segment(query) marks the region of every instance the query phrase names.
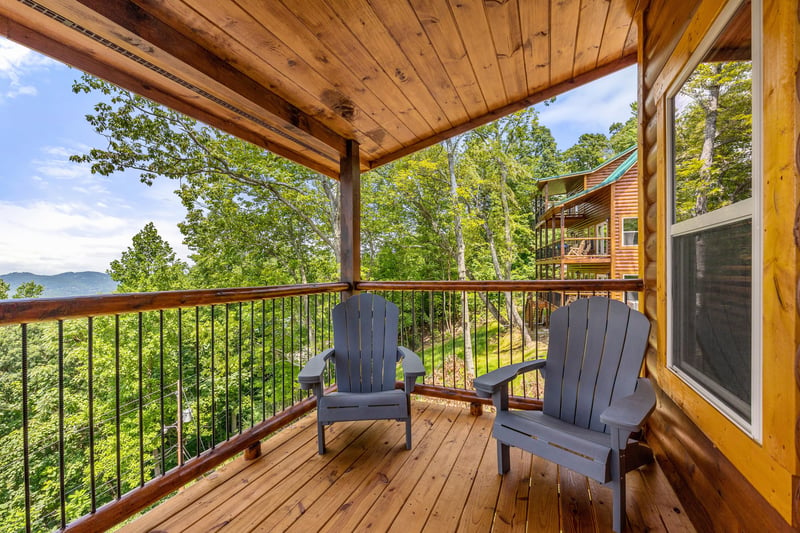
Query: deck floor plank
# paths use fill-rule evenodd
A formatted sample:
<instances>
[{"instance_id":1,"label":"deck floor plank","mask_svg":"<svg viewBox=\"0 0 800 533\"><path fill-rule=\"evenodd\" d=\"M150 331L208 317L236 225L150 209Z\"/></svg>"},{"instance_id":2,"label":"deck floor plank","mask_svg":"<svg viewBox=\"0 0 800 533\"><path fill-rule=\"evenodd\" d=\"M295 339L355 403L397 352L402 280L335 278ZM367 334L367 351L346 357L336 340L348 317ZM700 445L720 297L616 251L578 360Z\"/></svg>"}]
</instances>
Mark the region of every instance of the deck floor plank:
<instances>
[{"instance_id":1,"label":"deck floor plank","mask_svg":"<svg viewBox=\"0 0 800 533\"><path fill-rule=\"evenodd\" d=\"M556 533L560 532L558 482L559 484L558 468L556 464L539 457L533 457L527 515L528 519L528 530L543 533Z\"/></svg>"},{"instance_id":2,"label":"deck floor plank","mask_svg":"<svg viewBox=\"0 0 800 533\"><path fill-rule=\"evenodd\" d=\"M158 528L171 533L180 531L215 530L227 526L230 522L244 513L248 513L255 502L262 494L272 493L276 486L283 488L303 477L323 467L332 457L328 456L318 459L316 438L305 443L294 453L286 457L280 454L276 457L271 453L257 461L243 473L244 477L231 479L216 491L210 493L207 508L188 509L189 513L182 523L183 530L168 523L163 524ZM350 442L360 434L350 430L356 423L349 423L338 427L336 432L328 432L328 438L331 443L338 439ZM362 433L366 428L362 425L358 428ZM275 511L275 506L270 504L268 508Z\"/></svg>"},{"instance_id":3,"label":"deck floor plank","mask_svg":"<svg viewBox=\"0 0 800 533\"><path fill-rule=\"evenodd\" d=\"M464 509L475 479L478 468L488 443L492 427L492 417L482 416L476 419L446 482L430 514L423 530L427 533L455 532Z\"/></svg>"},{"instance_id":4,"label":"deck floor plank","mask_svg":"<svg viewBox=\"0 0 800 533\"><path fill-rule=\"evenodd\" d=\"M415 456L410 452L404 453L391 453L386 455L383 460L356 488L350 495L346 503L339 507L334 514L327 522L318 524L322 531L338 532L347 531L355 531L356 527L362 520L388 487L391 480L401 473L405 464ZM425 412L415 416L412 431L416 430L413 436L415 440L414 449L420 446L426 446L428 433L432 431L437 425L438 418L444 415L444 406L437 404L432 404Z\"/></svg>"},{"instance_id":5,"label":"deck floor plank","mask_svg":"<svg viewBox=\"0 0 800 533\"><path fill-rule=\"evenodd\" d=\"M356 528L356 530L388 531L400 511L410 495L421 479L428 471L442 465L432 465L433 459L453 426L460 417L464 417L465 422L470 415L468 411L463 410L455 411L448 410L436 421L438 422L426 436L425 441L413 449L411 459L403 469L394 478L390 479L386 488ZM406 522L413 524L413 517L407 515Z\"/></svg>"},{"instance_id":6,"label":"deck floor plank","mask_svg":"<svg viewBox=\"0 0 800 533\"><path fill-rule=\"evenodd\" d=\"M497 449L495 441L490 438L491 431L489 431L487 441L480 462L462 513L458 528L459 531L490 531L492 526L500 488L502 477L498 475L497 464ZM488 418L493 421L491 414Z\"/></svg>"},{"instance_id":7,"label":"deck floor plank","mask_svg":"<svg viewBox=\"0 0 800 533\"><path fill-rule=\"evenodd\" d=\"M404 450L404 424L391 421L338 423L327 428L328 452L321 457L317 454L315 417L311 414L262 443L262 457L246 462L240 457L199 480L120 530L124 532L208 532L293 531L426 531L430 533L486 531L600 531L611 531L611 490L552 463L513 448L511 470L504 477L497 474L496 442L491 438L492 414L473 418L467 408L417 399L412 403L414 447L409 451ZM628 474L627 520L631 531L695 532L665 474L655 463Z\"/></svg>"},{"instance_id":8,"label":"deck floor plank","mask_svg":"<svg viewBox=\"0 0 800 533\"><path fill-rule=\"evenodd\" d=\"M599 530L595 521L595 517L591 507L588 479L568 469L559 466L559 496L561 512L561 520L562 530L566 533L584 533L595 532Z\"/></svg>"},{"instance_id":9,"label":"deck floor plank","mask_svg":"<svg viewBox=\"0 0 800 533\"><path fill-rule=\"evenodd\" d=\"M499 496L497 502L492 531L505 532L519 531L520 523L524 533L527 516L527 502L528 488L530 481L531 463L532 455L518 448L510 448L511 469L502 478ZM521 485L525 485L525 506L518 505L518 497ZM520 511L523 516L517 516Z\"/></svg>"},{"instance_id":10,"label":"deck floor plank","mask_svg":"<svg viewBox=\"0 0 800 533\"><path fill-rule=\"evenodd\" d=\"M439 446L432 460L432 465L420 479L415 488L411 490L403 506L399 512L400 519L396 519L389 528L389 532L402 533L409 533L415 531L422 531L436 501L440 496L443 488L460 453L477 418L465 412L459 414L460 421L454 421L441 446Z\"/></svg>"},{"instance_id":11,"label":"deck floor plank","mask_svg":"<svg viewBox=\"0 0 800 533\"><path fill-rule=\"evenodd\" d=\"M322 525L331 525L330 530L346 531L332 524L349 512L361 519L364 511L358 509L358 504L366 504L369 500L369 494L374 493L373 502L382 489L383 479L388 479L384 472L389 472L394 475L411 453L405 451L405 424L397 424L384 443L366 456L348 473L335 480L318 503L312 506L293 523L293 529L312 531ZM442 410L435 408L433 403L417 402L412 415L412 435L418 440L423 437L429 427L426 416L434 416Z\"/></svg>"}]
</instances>

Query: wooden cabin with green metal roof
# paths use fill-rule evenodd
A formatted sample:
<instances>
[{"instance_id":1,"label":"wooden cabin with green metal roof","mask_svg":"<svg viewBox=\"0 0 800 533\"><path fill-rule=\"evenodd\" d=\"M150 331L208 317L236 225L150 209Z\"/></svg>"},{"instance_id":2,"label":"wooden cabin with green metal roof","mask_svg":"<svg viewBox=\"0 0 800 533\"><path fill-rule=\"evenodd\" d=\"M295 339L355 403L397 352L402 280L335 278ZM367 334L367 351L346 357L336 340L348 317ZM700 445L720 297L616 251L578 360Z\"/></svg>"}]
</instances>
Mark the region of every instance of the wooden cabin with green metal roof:
<instances>
[{"instance_id":1,"label":"wooden cabin with green metal roof","mask_svg":"<svg viewBox=\"0 0 800 533\"><path fill-rule=\"evenodd\" d=\"M538 179L537 186L542 192L536 211L536 266L538 279L621 279L638 277L638 189L637 151L635 146L611 157L591 170Z\"/></svg>"}]
</instances>

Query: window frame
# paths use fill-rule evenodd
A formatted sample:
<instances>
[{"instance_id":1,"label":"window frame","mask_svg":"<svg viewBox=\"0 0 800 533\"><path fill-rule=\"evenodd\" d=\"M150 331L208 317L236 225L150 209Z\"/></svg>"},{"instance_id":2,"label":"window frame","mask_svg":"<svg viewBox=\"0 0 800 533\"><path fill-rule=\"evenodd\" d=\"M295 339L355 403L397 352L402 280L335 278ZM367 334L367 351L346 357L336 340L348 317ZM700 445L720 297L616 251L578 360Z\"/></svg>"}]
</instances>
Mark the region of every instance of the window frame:
<instances>
[{"instance_id":1,"label":"window frame","mask_svg":"<svg viewBox=\"0 0 800 533\"><path fill-rule=\"evenodd\" d=\"M702 215L679 222L674 222L675 204L674 180L675 170L674 149L675 97L736 13L746 0L730 0L722 10L679 75L669 87L665 95L666 107L667 144L666 211L666 290L667 327L666 332L667 368L682 381L755 441L762 443L763 399L762 370L762 322L763 208L763 151L762 72L763 66L762 43L762 0L751 0L751 84L752 126L751 197ZM727 393L714 384L677 367L674 356L673 336L674 328L673 305L673 238L748 219L751 221L752 270L751 275L751 380L750 421L742 417L719 398Z\"/></svg>"},{"instance_id":2,"label":"window frame","mask_svg":"<svg viewBox=\"0 0 800 533\"><path fill-rule=\"evenodd\" d=\"M620 222L621 246L626 247L637 247L639 244L639 216L620 216ZM635 232L631 231L625 231L625 220L635 220L637 228ZM627 244L625 238L626 234L630 234L635 233L636 237L636 243L632 244Z\"/></svg>"}]
</instances>

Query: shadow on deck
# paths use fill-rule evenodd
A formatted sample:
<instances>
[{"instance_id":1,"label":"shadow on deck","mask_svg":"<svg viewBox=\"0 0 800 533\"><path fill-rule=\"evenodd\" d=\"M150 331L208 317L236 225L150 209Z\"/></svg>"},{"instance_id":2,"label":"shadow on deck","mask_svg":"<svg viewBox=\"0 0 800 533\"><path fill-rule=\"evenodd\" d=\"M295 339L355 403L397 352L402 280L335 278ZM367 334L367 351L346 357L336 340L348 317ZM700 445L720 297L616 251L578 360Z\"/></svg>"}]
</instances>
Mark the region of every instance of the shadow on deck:
<instances>
[{"instance_id":1,"label":"shadow on deck","mask_svg":"<svg viewBox=\"0 0 800 533\"><path fill-rule=\"evenodd\" d=\"M435 531L600 531L611 531L611 491L582 476L512 448L512 470L503 478L496 472L496 447L491 435L492 412L474 418L466 407L448 406L418 398L412 401L414 444L412 451L404 450L404 424L384 421L334 424L327 429L328 452L323 456L317 455L315 417L313 413L281 431L262 444L262 456L253 462L238 458L206 476L120 530L126 532L237 531ZM654 463L628 475L627 515L629 531L695 531L661 469Z\"/></svg>"}]
</instances>

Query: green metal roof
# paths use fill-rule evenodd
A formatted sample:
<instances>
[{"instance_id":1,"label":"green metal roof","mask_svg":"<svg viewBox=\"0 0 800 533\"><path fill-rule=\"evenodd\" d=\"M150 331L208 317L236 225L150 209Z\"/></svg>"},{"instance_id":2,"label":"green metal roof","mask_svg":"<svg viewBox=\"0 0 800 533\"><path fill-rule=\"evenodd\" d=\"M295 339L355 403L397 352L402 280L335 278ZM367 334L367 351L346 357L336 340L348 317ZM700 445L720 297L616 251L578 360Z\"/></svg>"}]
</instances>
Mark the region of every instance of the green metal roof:
<instances>
[{"instance_id":1,"label":"green metal roof","mask_svg":"<svg viewBox=\"0 0 800 533\"><path fill-rule=\"evenodd\" d=\"M580 176L593 173L602 168L611 164L624 155L636 150L636 145L634 145L611 157L590 170L581 171L567 174L551 176L537 179L537 184L561 179Z\"/></svg>"},{"instance_id":2,"label":"green metal roof","mask_svg":"<svg viewBox=\"0 0 800 533\"><path fill-rule=\"evenodd\" d=\"M603 181L592 187L575 194L567 197L561 201L553 204L551 208L559 207L578 198L580 198L588 195L592 192L611 184L620 178L636 163L638 155L638 151L635 146L629 150L633 150L625 161L606 178ZM629 151L625 151L618 155L623 155ZM612 161L616 159L615 157Z\"/></svg>"}]
</instances>

